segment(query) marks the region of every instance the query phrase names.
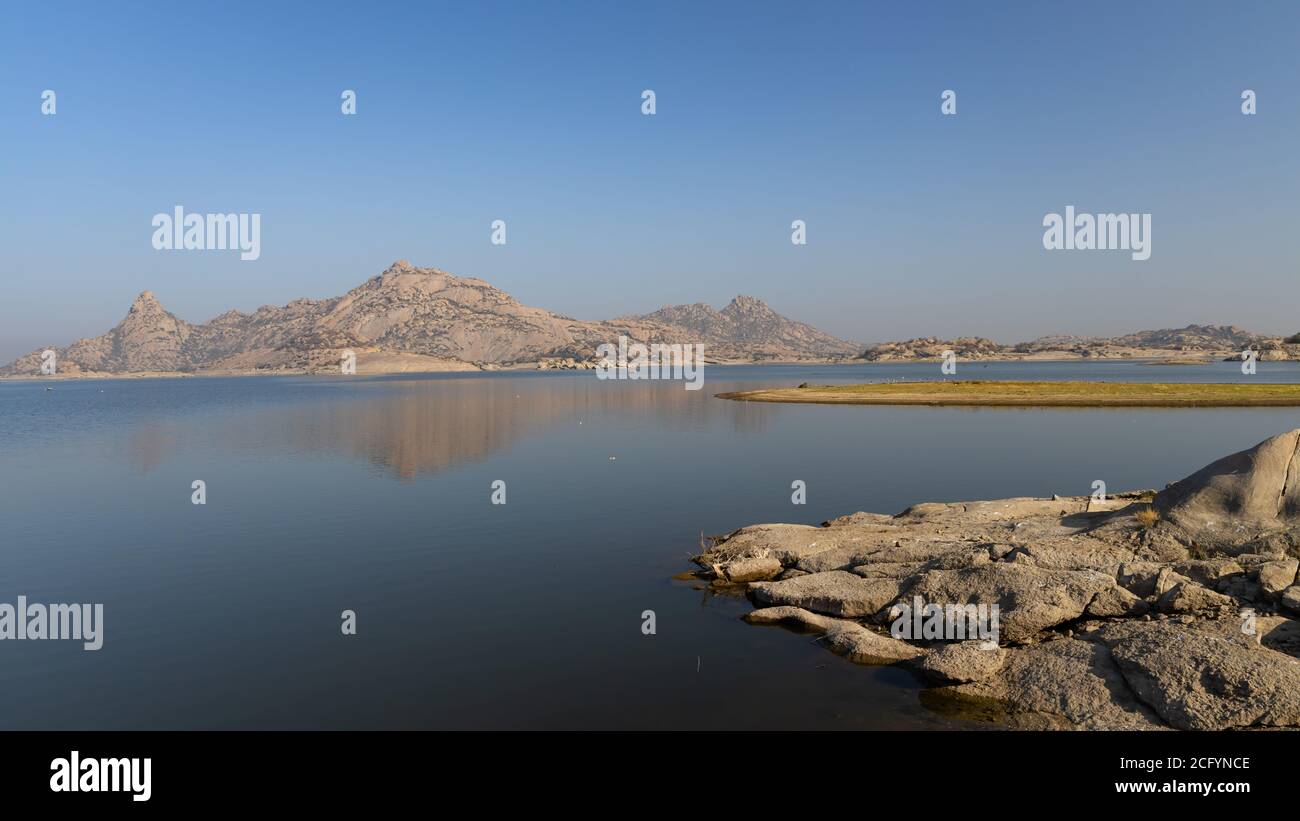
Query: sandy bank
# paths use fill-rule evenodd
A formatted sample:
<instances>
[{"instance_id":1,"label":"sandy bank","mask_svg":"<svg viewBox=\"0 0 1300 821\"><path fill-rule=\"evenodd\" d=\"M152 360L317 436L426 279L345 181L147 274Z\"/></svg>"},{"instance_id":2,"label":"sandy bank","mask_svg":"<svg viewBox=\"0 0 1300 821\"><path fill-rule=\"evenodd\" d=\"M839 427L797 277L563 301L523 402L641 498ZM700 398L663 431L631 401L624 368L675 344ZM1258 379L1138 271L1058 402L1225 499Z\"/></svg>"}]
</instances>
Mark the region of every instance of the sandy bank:
<instances>
[{"instance_id":1,"label":"sandy bank","mask_svg":"<svg viewBox=\"0 0 1300 821\"><path fill-rule=\"evenodd\" d=\"M1165 383L1059 381L1043 382L993 381L935 381L925 382L903 382L768 389L717 394L719 398L743 401L830 404L965 406L1074 407L1211 407L1300 406L1300 384L1240 383Z\"/></svg>"}]
</instances>

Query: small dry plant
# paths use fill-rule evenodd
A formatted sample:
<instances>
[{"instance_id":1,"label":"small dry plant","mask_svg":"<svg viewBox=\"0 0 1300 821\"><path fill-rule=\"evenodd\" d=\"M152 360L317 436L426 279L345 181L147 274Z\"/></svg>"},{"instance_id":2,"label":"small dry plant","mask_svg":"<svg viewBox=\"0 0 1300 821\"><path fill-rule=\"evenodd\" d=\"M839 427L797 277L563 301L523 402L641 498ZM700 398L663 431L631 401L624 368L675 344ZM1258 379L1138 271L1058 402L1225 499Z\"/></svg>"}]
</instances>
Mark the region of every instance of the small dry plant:
<instances>
[{"instance_id":1,"label":"small dry plant","mask_svg":"<svg viewBox=\"0 0 1300 821\"><path fill-rule=\"evenodd\" d=\"M1139 525L1144 529L1148 530L1154 527L1160 520L1160 514L1153 506L1149 505L1140 509L1135 513L1135 517Z\"/></svg>"}]
</instances>

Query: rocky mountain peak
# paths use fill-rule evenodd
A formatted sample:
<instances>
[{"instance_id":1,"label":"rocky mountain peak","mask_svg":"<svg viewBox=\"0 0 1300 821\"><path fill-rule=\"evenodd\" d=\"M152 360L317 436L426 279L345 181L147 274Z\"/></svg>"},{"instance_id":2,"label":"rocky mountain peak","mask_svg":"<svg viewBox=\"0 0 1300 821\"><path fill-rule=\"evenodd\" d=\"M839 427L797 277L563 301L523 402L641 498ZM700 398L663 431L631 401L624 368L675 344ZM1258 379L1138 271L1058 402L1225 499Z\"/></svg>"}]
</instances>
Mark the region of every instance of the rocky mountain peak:
<instances>
[{"instance_id":1,"label":"rocky mountain peak","mask_svg":"<svg viewBox=\"0 0 1300 821\"><path fill-rule=\"evenodd\" d=\"M161 311L163 310L161 305L156 298L153 292L149 290L145 290L138 295L133 302L129 310L130 313Z\"/></svg>"},{"instance_id":2,"label":"rocky mountain peak","mask_svg":"<svg viewBox=\"0 0 1300 821\"><path fill-rule=\"evenodd\" d=\"M400 276L414 272L416 270L407 260L397 260L378 274L372 277L368 282L378 284L389 282Z\"/></svg>"},{"instance_id":3,"label":"rocky mountain peak","mask_svg":"<svg viewBox=\"0 0 1300 821\"><path fill-rule=\"evenodd\" d=\"M394 288L415 288L421 290L436 290L452 282L474 281L457 277L437 268L426 268L416 267L406 260L397 260L382 272L369 280L363 287Z\"/></svg>"},{"instance_id":4,"label":"rocky mountain peak","mask_svg":"<svg viewBox=\"0 0 1300 821\"><path fill-rule=\"evenodd\" d=\"M738 318L745 317L768 317L777 315L764 301L754 297L745 295L738 295L723 309L722 314Z\"/></svg>"}]
</instances>

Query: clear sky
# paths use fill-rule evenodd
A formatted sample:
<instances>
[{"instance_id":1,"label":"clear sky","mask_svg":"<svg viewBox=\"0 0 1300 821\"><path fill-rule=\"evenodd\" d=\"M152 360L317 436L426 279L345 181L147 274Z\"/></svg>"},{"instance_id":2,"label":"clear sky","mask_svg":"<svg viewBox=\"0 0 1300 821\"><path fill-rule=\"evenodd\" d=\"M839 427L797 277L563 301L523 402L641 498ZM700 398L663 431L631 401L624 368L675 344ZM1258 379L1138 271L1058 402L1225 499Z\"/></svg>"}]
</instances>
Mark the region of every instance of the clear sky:
<instances>
[{"instance_id":1,"label":"clear sky","mask_svg":"<svg viewBox=\"0 0 1300 821\"><path fill-rule=\"evenodd\" d=\"M582 318L601 318L699 300L720 307L738 292L758 296L779 311L850 339L872 341L923 335L982 335L1006 342L1057 332L1105 334L1197 323L1232 323L1267 332L1298 332L1300 176L1300 2L777 2L66 3L45 1L9 7L0 31L0 359L108 330L145 288L178 316L198 323L226 310L342 294L398 258L486 279L524 302ZM242 262L235 253L155 251L150 218L179 204L196 212L260 212L262 257ZM1123 253L1044 251L1042 218L1069 205L1083 211L1152 213L1152 256L1142 263ZM507 220L508 245L489 243L492 220ZM793 219L807 221L808 245L789 243ZM1241 114L1242 89L1258 92L1258 115ZM339 112L344 88L358 92L356 117ZM939 113L944 89L957 91L957 116ZM641 90L657 92L657 114L641 115ZM44 89L57 92L57 115L40 114Z\"/></svg>"}]
</instances>

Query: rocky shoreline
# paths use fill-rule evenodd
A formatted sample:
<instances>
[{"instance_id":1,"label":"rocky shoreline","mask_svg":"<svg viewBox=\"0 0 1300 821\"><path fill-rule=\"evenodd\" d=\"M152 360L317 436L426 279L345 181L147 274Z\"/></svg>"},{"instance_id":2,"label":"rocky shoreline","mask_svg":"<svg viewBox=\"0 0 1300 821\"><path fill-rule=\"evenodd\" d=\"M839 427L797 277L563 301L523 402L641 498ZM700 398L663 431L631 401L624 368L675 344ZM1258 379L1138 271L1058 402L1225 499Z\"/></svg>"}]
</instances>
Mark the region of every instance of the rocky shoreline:
<instances>
[{"instance_id":1,"label":"rocky shoreline","mask_svg":"<svg viewBox=\"0 0 1300 821\"><path fill-rule=\"evenodd\" d=\"M855 663L905 665L930 685L922 700L936 709L989 718L1010 727L1048 729L1231 729L1300 727L1300 585L1296 584L1300 539L1300 434L1297 428L1225 458L1162 490L1093 497L1018 498L993 501L917 504L894 516L859 512L818 525L755 524L712 539L695 561L698 576L717 589L744 592L757 606L744 619L753 624L780 624L819 634L828 648ZM901 606L921 601L941 606L998 605L1001 623L996 642L902 639L890 634Z\"/></svg>"}]
</instances>

